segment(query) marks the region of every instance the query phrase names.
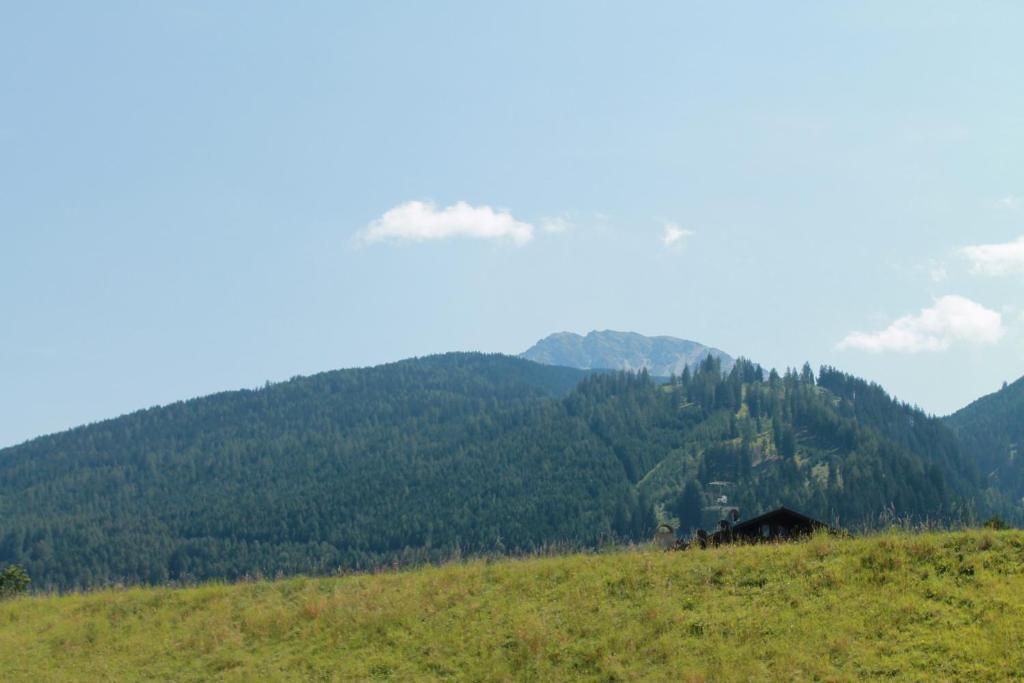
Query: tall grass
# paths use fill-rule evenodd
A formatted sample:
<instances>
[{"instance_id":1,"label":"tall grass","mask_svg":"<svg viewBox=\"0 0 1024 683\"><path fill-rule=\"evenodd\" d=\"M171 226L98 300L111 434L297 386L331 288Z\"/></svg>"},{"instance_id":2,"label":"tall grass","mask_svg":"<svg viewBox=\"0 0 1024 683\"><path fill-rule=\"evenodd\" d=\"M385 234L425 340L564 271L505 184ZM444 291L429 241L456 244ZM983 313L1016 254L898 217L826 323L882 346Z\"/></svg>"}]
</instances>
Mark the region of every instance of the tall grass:
<instances>
[{"instance_id":1,"label":"tall grass","mask_svg":"<svg viewBox=\"0 0 1024 683\"><path fill-rule=\"evenodd\" d=\"M895 531L854 539L822 535L800 543L666 553L646 550L497 561L475 560L409 571L327 578L202 585L192 588L134 588L82 594L24 597L0 604L0 678L10 681L121 680L558 680L949 680L1014 680L1024 676L1024 532L986 530L915 533Z\"/></svg>"}]
</instances>

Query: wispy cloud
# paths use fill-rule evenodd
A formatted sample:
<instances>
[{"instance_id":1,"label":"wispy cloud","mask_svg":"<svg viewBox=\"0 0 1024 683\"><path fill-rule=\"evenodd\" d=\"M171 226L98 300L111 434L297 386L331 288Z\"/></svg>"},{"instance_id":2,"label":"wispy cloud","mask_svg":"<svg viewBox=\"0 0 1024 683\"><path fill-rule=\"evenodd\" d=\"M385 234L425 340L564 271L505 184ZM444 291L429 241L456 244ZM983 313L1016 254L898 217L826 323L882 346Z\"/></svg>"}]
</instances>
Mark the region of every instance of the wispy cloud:
<instances>
[{"instance_id":1,"label":"wispy cloud","mask_svg":"<svg viewBox=\"0 0 1024 683\"><path fill-rule=\"evenodd\" d=\"M540 227L543 231L551 233L559 233L564 232L574 227L572 223L563 217L545 217L540 220Z\"/></svg>"},{"instance_id":2,"label":"wispy cloud","mask_svg":"<svg viewBox=\"0 0 1024 683\"><path fill-rule=\"evenodd\" d=\"M363 243L392 242L420 242L461 237L505 241L521 246L533 239L534 228L531 224L517 220L507 211L494 209L485 205L475 207L462 201L441 209L431 202L410 201L394 207L372 222L360 233L359 238Z\"/></svg>"},{"instance_id":3,"label":"wispy cloud","mask_svg":"<svg viewBox=\"0 0 1024 683\"><path fill-rule=\"evenodd\" d=\"M853 332L839 342L838 349L856 349L875 353L889 351L912 353L945 350L956 344L979 345L989 345L997 343L1005 333L1001 314L962 296L948 295L937 299L931 307L921 310L918 314L901 317L884 329L873 333Z\"/></svg>"},{"instance_id":4,"label":"wispy cloud","mask_svg":"<svg viewBox=\"0 0 1024 683\"><path fill-rule=\"evenodd\" d=\"M961 253L971 262L971 272L994 276L999 276L1019 272L1024 272L1024 235L1015 240L1005 243L987 244L968 246L961 249Z\"/></svg>"},{"instance_id":5,"label":"wispy cloud","mask_svg":"<svg viewBox=\"0 0 1024 683\"><path fill-rule=\"evenodd\" d=\"M684 245L689 237L695 234L694 231L683 228L674 223L665 223L664 230L662 237L662 242L665 247L678 247Z\"/></svg>"},{"instance_id":6,"label":"wispy cloud","mask_svg":"<svg viewBox=\"0 0 1024 683\"><path fill-rule=\"evenodd\" d=\"M945 281L948 277L948 273L944 263L931 261L929 265L928 270L930 280L934 283L940 283Z\"/></svg>"},{"instance_id":7,"label":"wispy cloud","mask_svg":"<svg viewBox=\"0 0 1024 683\"><path fill-rule=\"evenodd\" d=\"M1024 208L1024 200L1018 197L1012 195L1008 195L996 201L996 205L997 207L1014 211Z\"/></svg>"}]
</instances>

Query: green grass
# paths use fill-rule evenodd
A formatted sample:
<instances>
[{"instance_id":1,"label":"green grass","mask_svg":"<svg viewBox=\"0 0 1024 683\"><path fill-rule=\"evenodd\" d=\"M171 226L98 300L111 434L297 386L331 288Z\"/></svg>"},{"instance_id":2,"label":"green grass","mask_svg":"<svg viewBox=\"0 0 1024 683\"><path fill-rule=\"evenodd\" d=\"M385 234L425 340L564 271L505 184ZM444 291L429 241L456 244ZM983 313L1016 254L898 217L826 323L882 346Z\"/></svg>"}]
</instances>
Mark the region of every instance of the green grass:
<instances>
[{"instance_id":1,"label":"green grass","mask_svg":"<svg viewBox=\"0 0 1024 683\"><path fill-rule=\"evenodd\" d=\"M803 543L671 553L644 551L457 564L395 573L316 579L303 578L232 585L211 584L187 589L143 588L70 595L25 597L0 603L0 676L4 681L177 680L548 680L669 680L673 681L768 680L1012 680L1024 677L1024 531L984 531L914 534L896 532L858 539L819 536Z\"/></svg>"}]
</instances>

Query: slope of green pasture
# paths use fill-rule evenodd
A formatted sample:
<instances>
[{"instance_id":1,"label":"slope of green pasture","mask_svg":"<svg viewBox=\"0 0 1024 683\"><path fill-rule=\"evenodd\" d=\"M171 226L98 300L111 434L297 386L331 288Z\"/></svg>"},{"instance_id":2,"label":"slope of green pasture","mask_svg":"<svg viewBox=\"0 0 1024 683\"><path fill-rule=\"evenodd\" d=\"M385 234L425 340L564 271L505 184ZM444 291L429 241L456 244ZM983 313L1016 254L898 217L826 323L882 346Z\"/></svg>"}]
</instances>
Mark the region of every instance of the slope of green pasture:
<instances>
[{"instance_id":1,"label":"slope of green pasture","mask_svg":"<svg viewBox=\"0 0 1024 683\"><path fill-rule=\"evenodd\" d=\"M802 543L666 553L647 550L469 563L369 575L173 588L142 588L56 596L25 597L0 603L0 670L5 681L126 680L603 680L1010 680L1024 675L1024 531L985 531L915 534L895 532L857 539L819 536Z\"/></svg>"}]
</instances>

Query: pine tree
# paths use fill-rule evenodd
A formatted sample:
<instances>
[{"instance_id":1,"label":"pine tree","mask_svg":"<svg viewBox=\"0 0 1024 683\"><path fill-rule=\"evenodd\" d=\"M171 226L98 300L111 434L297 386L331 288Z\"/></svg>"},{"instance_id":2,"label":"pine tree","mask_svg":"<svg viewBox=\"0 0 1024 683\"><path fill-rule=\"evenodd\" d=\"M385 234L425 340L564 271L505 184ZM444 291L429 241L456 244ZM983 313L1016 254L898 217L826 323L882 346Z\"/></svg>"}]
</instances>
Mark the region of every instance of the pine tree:
<instances>
[{"instance_id":1,"label":"pine tree","mask_svg":"<svg viewBox=\"0 0 1024 683\"><path fill-rule=\"evenodd\" d=\"M687 536L702 525L703 508L700 484L694 480L689 480L681 493L674 502L670 511L679 521L679 528L682 535Z\"/></svg>"},{"instance_id":2,"label":"pine tree","mask_svg":"<svg viewBox=\"0 0 1024 683\"><path fill-rule=\"evenodd\" d=\"M813 371L809 363L805 362L802 369L801 374L801 380L804 384L815 385L815 380Z\"/></svg>"}]
</instances>

